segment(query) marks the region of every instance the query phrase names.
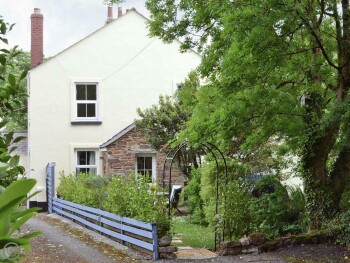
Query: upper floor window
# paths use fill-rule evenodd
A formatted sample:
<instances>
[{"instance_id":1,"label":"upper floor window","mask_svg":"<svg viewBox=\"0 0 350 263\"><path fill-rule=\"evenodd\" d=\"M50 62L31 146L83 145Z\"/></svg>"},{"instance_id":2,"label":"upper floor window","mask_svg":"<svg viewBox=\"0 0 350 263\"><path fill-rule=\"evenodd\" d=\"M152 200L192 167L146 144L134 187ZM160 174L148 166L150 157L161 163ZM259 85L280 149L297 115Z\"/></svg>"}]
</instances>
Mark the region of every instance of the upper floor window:
<instances>
[{"instance_id":1,"label":"upper floor window","mask_svg":"<svg viewBox=\"0 0 350 263\"><path fill-rule=\"evenodd\" d=\"M75 86L75 120L81 120L85 121L94 120L98 120L98 87L97 83L76 83Z\"/></svg>"}]
</instances>

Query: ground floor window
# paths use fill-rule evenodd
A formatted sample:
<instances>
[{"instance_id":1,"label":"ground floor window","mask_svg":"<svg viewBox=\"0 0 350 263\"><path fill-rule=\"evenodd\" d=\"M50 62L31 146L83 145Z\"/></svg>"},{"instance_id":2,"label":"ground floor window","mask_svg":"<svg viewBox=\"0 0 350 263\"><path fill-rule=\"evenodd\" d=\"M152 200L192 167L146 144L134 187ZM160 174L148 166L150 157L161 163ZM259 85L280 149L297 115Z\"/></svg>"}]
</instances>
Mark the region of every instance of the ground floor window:
<instances>
[{"instance_id":1,"label":"ground floor window","mask_svg":"<svg viewBox=\"0 0 350 263\"><path fill-rule=\"evenodd\" d=\"M155 178L156 173L155 170L155 156L151 155L137 155L136 158L136 173L140 174L145 176L147 173L150 177L150 181L152 182Z\"/></svg>"},{"instance_id":2,"label":"ground floor window","mask_svg":"<svg viewBox=\"0 0 350 263\"><path fill-rule=\"evenodd\" d=\"M89 150L80 150L80 149L75 151L76 159L76 163L75 168L76 174L83 173L97 174L97 151Z\"/></svg>"}]
</instances>

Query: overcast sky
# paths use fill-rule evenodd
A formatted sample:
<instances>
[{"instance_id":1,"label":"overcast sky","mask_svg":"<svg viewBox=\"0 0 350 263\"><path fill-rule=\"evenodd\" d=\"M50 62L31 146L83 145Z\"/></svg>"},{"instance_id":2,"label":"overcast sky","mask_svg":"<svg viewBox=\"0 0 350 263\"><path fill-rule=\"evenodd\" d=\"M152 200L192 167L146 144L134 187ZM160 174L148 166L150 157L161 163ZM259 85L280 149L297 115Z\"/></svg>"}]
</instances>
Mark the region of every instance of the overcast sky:
<instances>
[{"instance_id":1,"label":"overcast sky","mask_svg":"<svg viewBox=\"0 0 350 263\"><path fill-rule=\"evenodd\" d=\"M40 8L41 12L44 16L44 54L46 57L54 55L73 44L104 25L107 17L107 6L103 4L103 0L0 0L0 13L7 22L16 24L12 31L7 36L10 46L17 45L24 50L30 51L30 16L33 12L34 8ZM128 0L121 5L123 9L135 7L137 11L148 17L148 13L144 5L145 0ZM114 17L116 17L118 6L114 6Z\"/></svg>"}]
</instances>

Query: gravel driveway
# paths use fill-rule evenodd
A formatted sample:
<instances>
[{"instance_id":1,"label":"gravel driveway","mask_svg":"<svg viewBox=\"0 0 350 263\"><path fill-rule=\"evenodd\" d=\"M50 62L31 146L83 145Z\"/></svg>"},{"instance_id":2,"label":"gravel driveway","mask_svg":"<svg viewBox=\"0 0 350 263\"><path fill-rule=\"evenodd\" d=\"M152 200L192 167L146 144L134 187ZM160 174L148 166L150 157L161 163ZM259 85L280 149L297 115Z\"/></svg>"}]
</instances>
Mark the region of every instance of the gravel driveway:
<instances>
[{"instance_id":1,"label":"gravel driveway","mask_svg":"<svg viewBox=\"0 0 350 263\"><path fill-rule=\"evenodd\" d=\"M26 253L27 257L21 262L28 263L86 263L90 262L94 263L125 262L151 262L150 256L136 252L95 232L86 229L68 220L55 215L39 214L36 218L30 219L25 225L21 231L25 232L38 231L43 231L42 235L31 240L33 253ZM274 263L290 262L295 263L335 263L339 262L350 263L350 253L346 249L339 246L327 244L321 244L319 245L308 245L283 248L275 252L253 255L228 256L203 259L191 259L161 260L158 262L167 263L183 262L206 263L212 262L225 263L238 263L251 262Z\"/></svg>"}]
</instances>

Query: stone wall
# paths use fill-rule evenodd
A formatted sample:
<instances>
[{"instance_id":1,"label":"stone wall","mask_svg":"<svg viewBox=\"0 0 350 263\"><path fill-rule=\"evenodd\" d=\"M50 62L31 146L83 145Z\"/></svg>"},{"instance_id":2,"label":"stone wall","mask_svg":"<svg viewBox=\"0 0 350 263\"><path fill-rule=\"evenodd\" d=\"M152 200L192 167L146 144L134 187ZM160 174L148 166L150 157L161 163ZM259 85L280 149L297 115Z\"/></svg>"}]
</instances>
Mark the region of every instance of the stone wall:
<instances>
[{"instance_id":1,"label":"stone wall","mask_svg":"<svg viewBox=\"0 0 350 263\"><path fill-rule=\"evenodd\" d=\"M124 176L129 176L131 171L135 171L136 158L137 154L155 154L156 158L156 176L157 180L162 181L163 164L167 154L165 151L158 152L151 147L141 133L135 131L135 129L132 129L114 142L107 146L106 147L106 151L102 152L103 164L103 174L118 174ZM184 184L184 177L179 171L179 170L175 164L172 171L172 184ZM170 170L166 169L166 183L167 185L169 171Z\"/></svg>"}]
</instances>

